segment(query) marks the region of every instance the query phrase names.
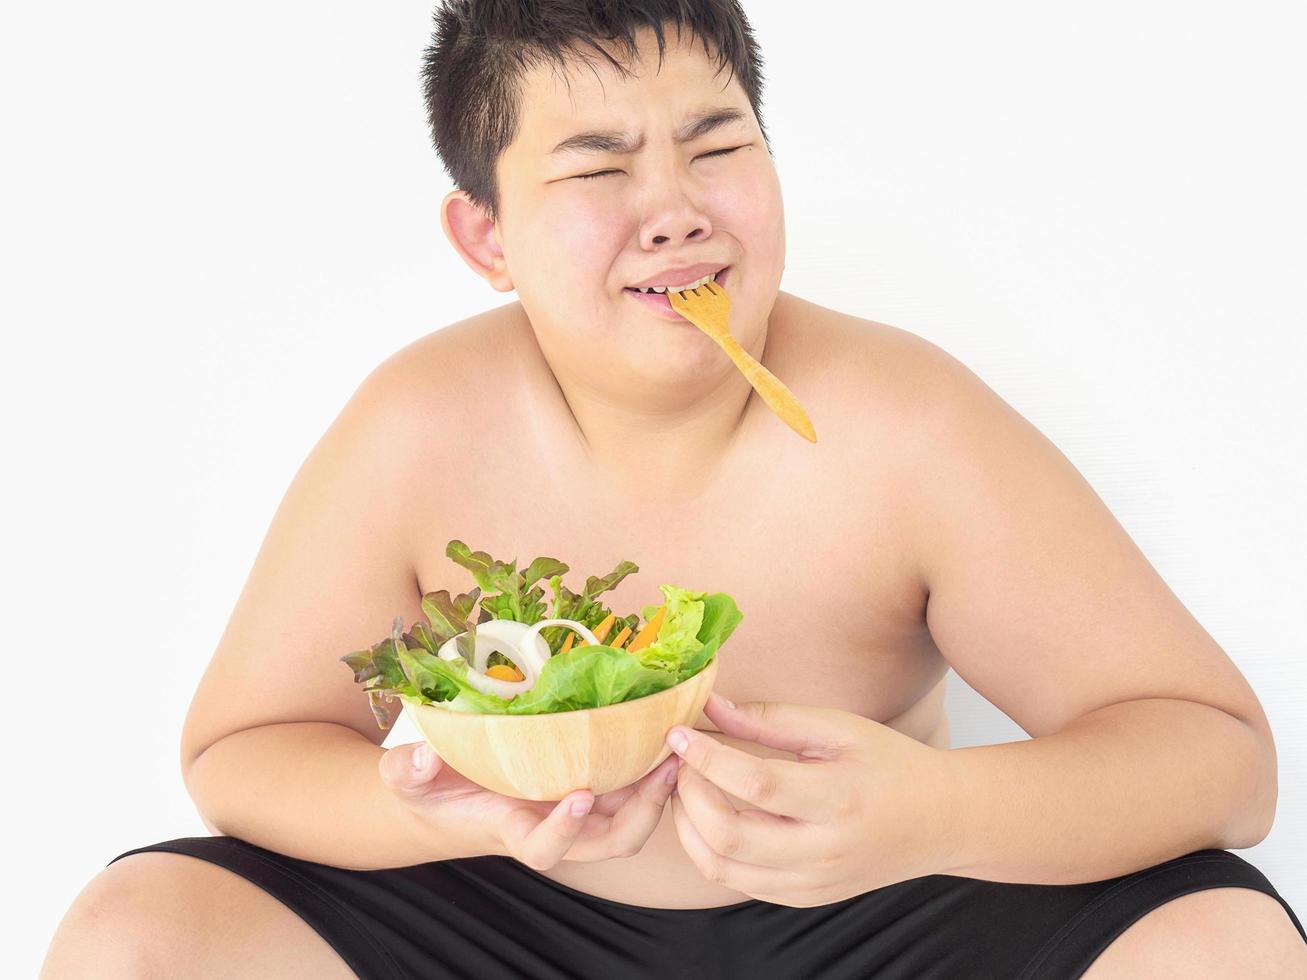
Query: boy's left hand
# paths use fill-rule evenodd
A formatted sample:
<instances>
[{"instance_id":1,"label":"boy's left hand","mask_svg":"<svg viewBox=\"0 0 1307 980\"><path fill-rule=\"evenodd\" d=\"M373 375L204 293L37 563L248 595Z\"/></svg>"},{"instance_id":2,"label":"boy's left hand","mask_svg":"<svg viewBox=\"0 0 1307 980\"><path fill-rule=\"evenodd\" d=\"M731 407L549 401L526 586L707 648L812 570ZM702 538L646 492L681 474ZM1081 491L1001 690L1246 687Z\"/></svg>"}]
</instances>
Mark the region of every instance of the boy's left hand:
<instances>
[{"instance_id":1,"label":"boy's left hand","mask_svg":"<svg viewBox=\"0 0 1307 980\"><path fill-rule=\"evenodd\" d=\"M703 710L725 735L748 740L795 754L799 759L761 758L727 745L704 732L678 725L667 738L681 757L677 789L671 801L674 823L683 848L706 878L760 900L785 906L808 907L832 903L890 884L927 874L947 873L956 841L948 750L935 749L875 721L840 709L779 702L748 702L731 709L714 692ZM671 738L678 732L688 735L687 748L678 751ZM726 792L758 808L736 810Z\"/></svg>"}]
</instances>

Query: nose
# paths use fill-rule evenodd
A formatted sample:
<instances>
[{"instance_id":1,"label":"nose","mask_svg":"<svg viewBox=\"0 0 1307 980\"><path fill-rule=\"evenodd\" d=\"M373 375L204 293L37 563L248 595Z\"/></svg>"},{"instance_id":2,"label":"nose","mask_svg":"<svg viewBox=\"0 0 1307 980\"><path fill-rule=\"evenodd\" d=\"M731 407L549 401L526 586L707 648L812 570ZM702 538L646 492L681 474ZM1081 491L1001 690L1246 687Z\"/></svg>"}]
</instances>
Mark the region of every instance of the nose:
<instances>
[{"instance_id":1,"label":"nose","mask_svg":"<svg viewBox=\"0 0 1307 980\"><path fill-rule=\"evenodd\" d=\"M700 196L710 192L695 182L693 175L684 171L674 151L668 150L665 157L652 158L643 169L631 203L642 218L639 235L641 247L646 250L670 247L674 249L680 242L711 238L713 227Z\"/></svg>"},{"instance_id":2,"label":"nose","mask_svg":"<svg viewBox=\"0 0 1307 980\"><path fill-rule=\"evenodd\" d=\"M710 237L712 227L709 218L687 198L683 196L677 201L669 204L647 220L641 233L642 245L646 250L668 244Z\"/></svg>"},{"instance_id":3,"label":"nose","mask_svg":"<svg viewBox=\"0 0 1307 980\"><path fill-rule=\"evenodd\" d=\"M664 244L670 240L676 239L677 235L673 234L668 235L662 234L654 234L652 238L652 243L656 245ZM692 239L696 237L703 237L704 232L702 227L696 227L680 237L686 240Z\"/></svg>"}]
</instances>

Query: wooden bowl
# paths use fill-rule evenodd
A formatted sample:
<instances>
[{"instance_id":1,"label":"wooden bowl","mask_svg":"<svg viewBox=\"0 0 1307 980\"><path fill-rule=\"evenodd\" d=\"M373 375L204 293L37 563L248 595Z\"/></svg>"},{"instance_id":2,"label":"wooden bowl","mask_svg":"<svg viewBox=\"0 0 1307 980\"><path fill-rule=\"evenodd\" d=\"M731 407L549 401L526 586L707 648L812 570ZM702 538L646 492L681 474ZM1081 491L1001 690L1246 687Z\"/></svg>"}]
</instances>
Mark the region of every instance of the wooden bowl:
<instances>
[{"instance_id":1,"label":"wooden bowl","mask_svg":"<svg viewBox=\"0 0 1307 980\"><path fill-rule=\"evenodd\" d=\"M630 784L650 772L672 752L664 740L674 725L693 726L708 698L718 670L717 653L694 677L653 695L596 708L534 715L497 715L450 711L428 704L403 703L405 712L441 759L465 777L486 788L511 797L542 801L557 801L576 789L590 789L596 796Z\"/></svg>"}]
</instances>

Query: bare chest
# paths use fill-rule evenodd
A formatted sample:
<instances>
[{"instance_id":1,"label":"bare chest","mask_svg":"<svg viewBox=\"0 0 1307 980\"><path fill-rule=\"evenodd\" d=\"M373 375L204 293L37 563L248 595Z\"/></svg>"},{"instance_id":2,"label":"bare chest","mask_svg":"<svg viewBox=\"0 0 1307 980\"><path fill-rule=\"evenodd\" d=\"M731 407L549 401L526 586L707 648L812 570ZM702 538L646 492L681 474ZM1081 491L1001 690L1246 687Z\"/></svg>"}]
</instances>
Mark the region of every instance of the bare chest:
<instances>
[{"instance_id":1,"label":"bare chest","mask_svg":"<svg viewBox=\"0 0 1307 980\"><path fill-rule=\"evenodd\" d=\"M481 464L462 494L442 493L439 508L427 508L417 539L430 545L414 559L422 592L448 589L453 596L474 587L470 574L444 555L445 544L454 537L501 560L517 559L519 570L541 555L556 558L570 566L563 582L578 592L588 576L604 576L626 559L640 567L604 596L605 604L624 616L661 601L660 584L732 595L744 617L722 650L716 691L734 701L775 700L834 707L890 724L926 742L936 739L942 715L935 692L946 669L924 623L925 598L906 565L892 488L869 477L861 487L851 486L847 461L835 465L830 455L812 453L803 464L778 467L776 455L756 454L757 463L727 476L713 493L674 509L652 512L633 502L587 491L584 473L568 481L523 481L524 460L547 466L552 454L536 446L513 446L506 430L497 437L499 465ZM783 453L811 448L781 431ZM696 727L717 730L704 714Z\"/></svg>"}]
</instances>

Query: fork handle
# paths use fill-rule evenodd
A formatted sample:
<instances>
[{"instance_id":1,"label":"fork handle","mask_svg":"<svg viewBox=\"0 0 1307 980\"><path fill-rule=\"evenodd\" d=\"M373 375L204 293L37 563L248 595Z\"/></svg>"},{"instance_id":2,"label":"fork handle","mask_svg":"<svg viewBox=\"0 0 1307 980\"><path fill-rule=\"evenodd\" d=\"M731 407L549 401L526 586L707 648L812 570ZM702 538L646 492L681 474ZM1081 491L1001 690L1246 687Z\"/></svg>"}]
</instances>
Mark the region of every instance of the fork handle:
<instances>
[{"instance_id":1,"label":"fork handle","mask_svg":"<svg viewBox=\"0 0 1307 980\"><path fill-rule=\"evenodd\" d=\"M798 400L786 386L741 346L729 332L723 332L718 342L751 385L779 417L796 432L811 442L817 441L814 427Z\"/></svg>"}]
</instances>

